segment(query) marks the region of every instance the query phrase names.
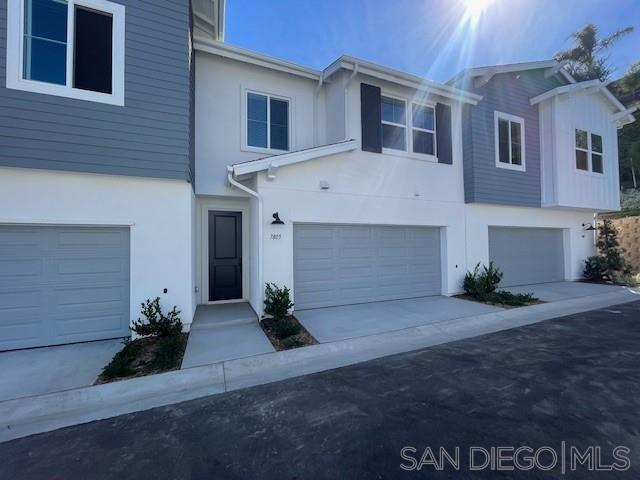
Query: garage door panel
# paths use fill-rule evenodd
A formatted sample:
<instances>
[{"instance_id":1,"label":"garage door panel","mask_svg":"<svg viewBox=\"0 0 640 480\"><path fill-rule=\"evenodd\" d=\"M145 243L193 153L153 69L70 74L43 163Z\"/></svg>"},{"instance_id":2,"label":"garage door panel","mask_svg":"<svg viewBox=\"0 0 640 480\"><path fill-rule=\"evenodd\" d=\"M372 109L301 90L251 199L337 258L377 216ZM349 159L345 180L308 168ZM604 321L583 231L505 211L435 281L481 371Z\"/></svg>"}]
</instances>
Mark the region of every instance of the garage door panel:
<instances>
[{"instance_id":1,"label":"garage door panel","mask_svg":"<svg viewBox=\"0 0 640 480\"><path fill-rule=\"evenodd\" d=\"M129 232L127 228L106 227L12 226L0 226L0 245L12 244L10 249L0 248L0 266L11 266L0 270L0 350L60 344L75 341L95 340L129 335ZM21 245L17 244L22 240L26 241Z\"/></svg>"},{"instance_id":2,"label":"garage door panel","mask_svg":"<svg viewBox=\"0 0 640 480\"><path fill-rule=\"evenodd\" d=\"M563 233L562 229L541 228L489 227L489 258L504 274L501 286L512 286L560 281L564 280L564 268Z\"/></svg>"},{"instance_id":3,"label":"garage door panel","mask_svg":"<svg viewBox=\"0 0 640 480\"><path fill-rule=\"evenodd\" d=\"M312 308L432 295L441 294L440 251L440 229L433 227L405 227L358 225L296 224L294 228L294 292L296 309ZM318 252L321 245L324 258L318 258Z\"/></svg>"}]
</instances>

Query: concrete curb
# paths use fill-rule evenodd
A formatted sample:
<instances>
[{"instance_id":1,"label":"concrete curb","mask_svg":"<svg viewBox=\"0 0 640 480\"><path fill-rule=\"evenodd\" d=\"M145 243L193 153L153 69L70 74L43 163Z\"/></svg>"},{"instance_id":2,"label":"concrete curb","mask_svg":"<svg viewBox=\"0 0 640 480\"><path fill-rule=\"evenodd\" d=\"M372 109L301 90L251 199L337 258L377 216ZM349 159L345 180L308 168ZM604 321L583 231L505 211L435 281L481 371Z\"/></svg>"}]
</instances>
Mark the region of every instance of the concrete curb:
<instances>
[{"instance_id":1,"label":"concrete curb","mask_svg":"<svg viewBox=\"0 0 640 480\"><path fill-rule=\"evenodd\" d=\"M0 402L0 417L2 421L1 442L77 424L98 420L211 395L337 368L369 360L536 323L550 319L633 301L640 300L640 295L628 289L595 296L585 297L445 321L386 333L361 337L281 352L270 353L103 385L86 387L55 393Z\"/></svg>"}]
</instances>

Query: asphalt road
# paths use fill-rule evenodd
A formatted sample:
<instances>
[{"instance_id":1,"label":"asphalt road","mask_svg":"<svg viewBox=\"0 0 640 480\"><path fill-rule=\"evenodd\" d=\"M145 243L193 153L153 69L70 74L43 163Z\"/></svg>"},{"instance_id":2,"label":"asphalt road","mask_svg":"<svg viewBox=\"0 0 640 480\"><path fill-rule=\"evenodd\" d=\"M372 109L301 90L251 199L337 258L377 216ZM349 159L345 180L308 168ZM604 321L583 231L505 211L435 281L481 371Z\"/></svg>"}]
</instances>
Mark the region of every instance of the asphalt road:
<instances>
[{"instance_id":1,"label":"asphalt road","mask_svg":"<svg viewBox=\"0 0 640 480\"><path fill-rule=\"evenodd\" d=\"M60 430L0 444L0 479L206 479L519 478L640 479L640 301L364 363L344 368ZM493 450L495 461L479 471L493 447L505 447L501 469L518 466L516 470L497 470L497 450ZM571 471L571 451L584 455ZM606 468L613 464L624 471L592 471L595 467ZM453 458L440 460L440 446Z\"/></svg>"}]
</instances>

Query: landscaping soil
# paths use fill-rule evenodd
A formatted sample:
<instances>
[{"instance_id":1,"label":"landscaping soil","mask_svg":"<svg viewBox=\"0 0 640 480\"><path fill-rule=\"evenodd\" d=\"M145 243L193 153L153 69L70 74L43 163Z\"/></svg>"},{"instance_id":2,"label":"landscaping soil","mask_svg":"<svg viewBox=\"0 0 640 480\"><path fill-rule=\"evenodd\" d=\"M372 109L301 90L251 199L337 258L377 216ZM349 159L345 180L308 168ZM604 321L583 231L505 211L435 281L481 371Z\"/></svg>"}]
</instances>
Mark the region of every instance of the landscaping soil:
<instances>
[{"instance_id":1,"label":"landscaping soil","mask_svg":"<svg viewBox=\"0 0 640 480\"><path fill-rule=\"evenodd\" d=\"M286 337L287 338L280 338L274 333L273 325L275 319L271 318L264 319L259 322L264 332L272 344L276 351L282 351L318 344L318 342L304 327L293 315L288 318L299 325L300 331L298 334Z\"/></svg>"},{"instance_id":2,"label":"landscaping soil","mask_svg":"<svg viewBox=\"0 0 640 480\"><path fill-rule=\"evenodd\" d=\"M188 338L188 333L181 333L176 337L144 337L133 340L124 346L123 350L127 349L132 355L127 355L125 359L120 360L120 364L125 368L127 373L107 375L103 371L94 384L102 384L127 379L166 372L180 369ZM177 342L176 348L167 349L167 342ZM166 356L162 360L158 359L159 354ZM113 363L118 355L117 353L111 363Z\"/></svg>"},{"instance_id":3,"label":"landscaping soil","mask_svg":"<svg viewBox=\"0 0 640 480\"><path fill-rule=\"evenodd\" d=\"M538 299L528 303L521 305L516 306L512 305L500 304L502 303L487 302L483 301L471 295L465 293L463 294L454 295L453 298L456 298L469 301L486 304L499 307L506 309L513 309L518 308L547 303L547 302Z\"/></svg>"}]
</instances>

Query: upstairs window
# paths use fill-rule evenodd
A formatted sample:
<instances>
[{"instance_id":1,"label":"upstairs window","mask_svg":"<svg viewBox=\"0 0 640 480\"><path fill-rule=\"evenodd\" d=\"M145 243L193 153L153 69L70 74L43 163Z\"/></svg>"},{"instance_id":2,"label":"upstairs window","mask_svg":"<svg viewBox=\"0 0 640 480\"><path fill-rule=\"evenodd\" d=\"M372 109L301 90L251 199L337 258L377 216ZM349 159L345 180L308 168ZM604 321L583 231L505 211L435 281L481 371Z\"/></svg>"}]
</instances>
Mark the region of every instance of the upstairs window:
<instances>
[{"instance_id":1,"label":"upstairs window","mask_svg":"<svg viewBox=\"0 0 640 480\"><path fill-rule=\"evenodd\" d=\"M247 92L247 146L252 147L285 151L289 150L289 101L285 99L263 94Z\"/></svg>"},{"instance_id":2,"label":"upstairs window","mask_svg":"<svg viewBox=\"0 0 640 480\"><path fill-rule=\"evenodd\" d=\"M524 125L524 119L516 116L500 112L495 112L494 122L495 136L496 166L509 169L524 171L525 167Z\"/></svg>"},{"instance_id":3,"label":"upstairs window","mask_svg":"<svg viewBox=\"0 0 640 480\"><path fill-rule=\"evenodd\" d=\"M382 139L382 147L395 150L406 151L406 126L407 122L406 115L406 103L404 100L383 96L381 98Z\"/></svg>"},{"instance_id":4,"label":"upstairs window","mask_svg":"<svg viewBox=\"0 0 640 480\"><path fill-rule=\"evenodd\" d=\"M433 107L413 103L412 108L412 147L414 153L430 155L436 155L435 124L435 111Z\"/></svg>"},{"instance_id":5,"label":"upstairs window","mask_svg":"<svg viewBox=\"0 0 640 480\"><path fill-rule=\"evenodd\" d=\"M589 171L601 174L603 173L603 143L602 136L580 129L575 129L575 136L576 169L584 171Z\"/></svg>"},{"instance_id":6,"label":"upstairs window","mask_svg":"<svg viewBox=\"0 0 640 480\"><path fill-rule=\"evenodd\" d=\"M124 6L105 0L8 0L8 26L7 87L35 92L119 105L124 105Z\"/></svg>"}]
</instances>

